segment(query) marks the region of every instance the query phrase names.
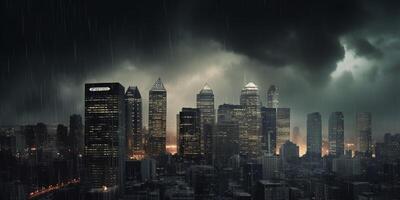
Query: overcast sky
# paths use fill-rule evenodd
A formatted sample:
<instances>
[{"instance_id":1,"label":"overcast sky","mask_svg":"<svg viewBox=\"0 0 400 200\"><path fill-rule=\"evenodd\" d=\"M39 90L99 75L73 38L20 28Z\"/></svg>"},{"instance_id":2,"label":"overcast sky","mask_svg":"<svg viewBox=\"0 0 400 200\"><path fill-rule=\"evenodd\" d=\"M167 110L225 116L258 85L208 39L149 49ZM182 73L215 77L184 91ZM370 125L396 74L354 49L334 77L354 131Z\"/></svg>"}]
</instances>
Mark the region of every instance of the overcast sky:
<instances>
[{"instance_id":1,"label":"overcast sky","mask_svg":"<svg viewBox=\"0 0 400 200\"><path fill-rule=\"evenodd\" d=\"M373 137L380 140L384 132L400 132L400 97L399 93L400 79L400 0L327 0L263 0L257 1L227 0L177 1L173 0L155 1L81 1L75 0L55 1L51 0L33 1L8 0L1 2L0 65L0 124L57 123L68 123L69 114L83 113L83 87L85 82L121 82L124 86L137 85L144 99L144 116L147 127L148 91L158 76L162 78L168 93L168 134L174 135L176 130L175 116L181 107L195 107L195 96L206 82L213 88L217 105L224 103L239 103L240 90L246 82L253 81L259 86L261 99L265 102L266 92L271 83L280 88L280 106L292 108L292 127L299 126L304 135L307 113L318 111L322 113L325 136L329 113L333 111L344 111L346 137L353 135L356 111L371 111L373 116Z\"/></svg>"}]
</instances>

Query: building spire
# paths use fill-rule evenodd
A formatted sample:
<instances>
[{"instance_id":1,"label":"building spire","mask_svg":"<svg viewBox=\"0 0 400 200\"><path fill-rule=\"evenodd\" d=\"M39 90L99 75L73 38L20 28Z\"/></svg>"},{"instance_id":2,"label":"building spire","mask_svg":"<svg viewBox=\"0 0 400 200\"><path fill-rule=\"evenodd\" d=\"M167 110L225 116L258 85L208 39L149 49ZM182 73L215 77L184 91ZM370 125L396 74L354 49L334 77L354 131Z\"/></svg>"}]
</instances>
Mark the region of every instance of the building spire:
<instances>
[{"instance_id":1,"label":"building spire","mask_svg":"<svg viewBox=\"0 0 400 200\"><path fill-rule=\"evenodd\" d=\"M164 91L166 90L162 82L160 76L153 85L153 88L152 86L151 91Z\"/></svg>"}]
</instances>

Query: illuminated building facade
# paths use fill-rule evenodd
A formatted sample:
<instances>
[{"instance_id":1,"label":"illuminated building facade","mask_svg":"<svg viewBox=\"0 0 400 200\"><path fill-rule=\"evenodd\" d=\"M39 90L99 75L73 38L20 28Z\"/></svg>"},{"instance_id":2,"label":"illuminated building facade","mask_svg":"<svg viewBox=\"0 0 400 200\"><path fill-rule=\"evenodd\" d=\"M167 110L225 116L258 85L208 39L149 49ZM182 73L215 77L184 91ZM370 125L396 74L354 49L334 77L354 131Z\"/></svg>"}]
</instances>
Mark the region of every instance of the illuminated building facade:
<instances>
[{"instance_id":1,"label":"illuminated building facade","mask_svg":"<svg viewBox=\"0 0 400 200\"><path fill-rule=\"evenodd\" d=\"M261 151L261 104L258 92L258 87L254 83L250 82L242 89L240 99L240 105L244 107L245 113L244 121L245 125L245 133L240 140L240 145L241 153L246 155L250 158L255 158L260 155Z\"/></svg>"},{"instance_id":2,"label":"illuminated building facade","mask_svg":"<svg viewBox=\"0 0 400 200\"><path fill-rule=\"evenodd\" d=\"M85 84L85 167L87 171L85 178L85 184L89 192L101 191L105 188L123 188L123 179L125 160L125 146L126 142L125 135L125 120L124 87L118 83L97 83L93 84Z\"/></svg>"},{"instance_id":3,"label":"illuminated building facade","mask_svg":"<svg viewBox=\"0 0 400 200\"><path fill-rule=\"evenodd\" d=\"M344 117L342 112L334 112L330 114L328 128L329 149L329 154L333 156L339 157L344 154Z\"/></svg>"},{"instance_id":4,"label":"illuminated building facade","mask_svg":"<svg viewBox=\"0 0 400 200\"><path fill-rule=\"evenodd\" d=\"M200 126L202 141L202 151L203 151L205 155L207 160L210 162L212 158L213 146L212 147L213 141L213 131L215 123L215 114L214 99L214 95L212 89L206 84L202 89L197 96L197 108L199 109L200 113Z\"/></svg>"},{"instance_id":5,"label":"illuminated building facade","mask_svg":"<svg viewBox=\"0 0 400 200\"><path fill-rule=\"evenodd\" d=\"M372 133L371 131L372 117L370 112L358 112L356 115L356 126L358 137L358 151L362 153L371 153L372 151Z\"/></svg>"},{"instance_id":6,"label":"illuminated building facade","mask_svg":"<svg viewBox=\"0 0 400 200\"><path fill-rule=\"evenodd\" d=\"M307 154L314 157L321 157L322 143L322 129L321 116L319 112L315 112L307 115Z\"/></svg>"},{"instance_id":7,"label":"illuminated building facade","mask_svg":"<svg viewBox=\"0 0 400 200\"><path fill-rule=\"evenodd\" d=\"M276 139L276 153L279 153L279 150L284 143L288 140L290 140L290 109L288 108L279 108L277 109L276 120L276 130L277 134Z\"/></svg>"},{"instance_id":8,"label":"illuminated building facade","mask_svg":"<svg viewBox=\"0 0 400 200\"><path fill-rule=\"evenodd\" d=\"M132 155L140 157L144 155L144 137L142 127L142 100L141 95L139 90L137 86L133 87L129 87L125 93L126 113L126 132L129 151L129 155L134 154Z\"/></svg>"},{"instance_id":9,"label":"illuminated building facade","mask_svg":"<svg viewBox=\"0 0 400 200\"><path fill-rule=\"evenodd\" d=\"M179 121L178 144L178 154L186 159L194 160L198 160L202 158L203 154L202 148L200 122L201 122L200 115L200 110L195 108L182 108L182 110L179 114Z\"/></svg>"},{"instance_id":10,"label":"illuminated building facade","mask_svg":"<svg viewBox=\"0 0 400 200\"><path fill-rule=\"evenodd\" d=\"M167 105L167 93L165 88L160 78L158 78L149 92L149 116L148 120L149 136L148 146L149 144L148 154L153 156L157 156L163 153L165 153L166 149L166 127Z\"/></svg>"}]
</instances>

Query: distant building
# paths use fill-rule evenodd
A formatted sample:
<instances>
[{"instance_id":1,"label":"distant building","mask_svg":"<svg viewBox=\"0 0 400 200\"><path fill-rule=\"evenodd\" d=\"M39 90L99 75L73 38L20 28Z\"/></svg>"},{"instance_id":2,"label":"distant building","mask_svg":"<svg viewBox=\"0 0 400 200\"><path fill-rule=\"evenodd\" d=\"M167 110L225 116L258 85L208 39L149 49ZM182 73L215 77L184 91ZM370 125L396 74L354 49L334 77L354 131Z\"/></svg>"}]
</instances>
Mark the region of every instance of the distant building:
<instances>
[{"instance_id":1,"label":"distant building","mask_svg":"<svg viewBox=\"0 0 400 200\"><path fill-rule=\"evenodd\" d=\"M276 124L277 128L276 145L276 153L279 153L279 150L284 143L289 140L290 140L290 109L288 108L278 108L277 111L277 115Z\"/></svg>"},{"instance_id":2,"label":"distant building","mask_svg":"<svg viewBox=\"0 0 400 200\"><path fill-rule=\"evenodd\" d=\"M84 142L83 125L82 120L82 116L77 114L75 114L70 116L69 127L69 136L72 150L76 152L76 153L83 154L84 152L84 146L85 146Z\"/></svg>"},{"instance_id":3,"label":"distant building","mask_svg":"<svg viewBox=\"0 0 400 200\"><path fill-rule=\"evenodd\" d=\"M256 194L255 199L272 200L285 200L289 199L289 188L287 184L283 181L277 180L260 180L257 185Z\"/></svg>"},{"instance_id":4,"label":"distant building","mask_svg":"<svg viewBox=\"0 0 400 200\"><path fill-rule=\"evenodd\" d=\"M316 112L308 114L307 119L307 154L314 157L319 158L321 157L322 143L322 126L321 117L320 113Z\"/></svg>"},{"instance_id":5,"label":"distant building","mask_svg":"<svg viewBox=\"0 0 400 200\"><path fill-rule=\"evenodd\" d=\"M267 97L267 107L270 108L278 108L279 104L279 92L278 88L274 85L271 85L269 89L268 88Z\"/></svg>"},{"instance_id":6,"label":"distant building","mask_svg":"<svg viewBox=\"0 0 400 200\"><path fill-rule=\"evenodd\" d=\"M215 114L214 99L214 95L212 89L206 84L197 95L197 107L200 111L200 125L202 141L203 145L202 146L202 150L204 153L207 159L208 163L211 163L212 159L213 147L213 131L215 123Z\"/></svg>"},{"instance_id":7,"label":"distant building","mask_svg":"<svg viewBox=\"0 0 400 200\"><path fill-rule=\"evenodd\" d=\"M142 110L142 100L141 95L139 90L136 86L134 87L129 87L125 93L126 113L126 129L127 143L129 151L128 154L131 155L133 154L134 157L144 157L144 141L145 139L143 133L143 129L142 125L143 121Z\"/></svg>"},{"instance_id":8,"label":"distant building","mask_svg":"<svg viewBox=\"0 0 400 200\"><path fill-rule=\"evenodd\" d=\"M332 171L337 173L338 176L347 177L361 175L361 163L360 158L353 158L349 156L342 155L342 156L333 159L332 166Z\"/></svg>"},{"instance_id":9,"label":"distant building","mask_svg":"<svg viewBox=\"0 0 400 200\"><path fill-rule=\"evenodd\" d=\"M292 137L291 141L296 144L299 145L303 144L302 143L302 139L300 131L300 129L297 125L296 127L293 127L292 133L291 137L292 135Z\"/></svg>"},{"instance_id":10,"label":"distant building","mask_svg":"<svg viewBox=\"0 0 400 200\"><path fill-rule=\"evenodd\" d=\"M205 165L192 165L191 167L187 169L186 176L186 180L193 189L194 189L195 199L212 199L215 197L216 193L215 189L216 183L216 177L215 170L213 166Z\"/></svg>"},{"instance_id":11,"label":"distant building","mask_svg":"<svg viewBox=\"0 0 400 200\"><path fill-rule=\"evenodd\" d=\"M372 120L371 113L369 112L358 112L356 115L356 131L358 135L358 151L362 153L371 153L372 151L372 133L371 128Z\"/></svg>"},{"instance_id":12,"label":"distant building","mask_svg":"<svg viewBox=\"0 0 400 200\"><path fill-rule=\"evenodd\" d=\"M328 128L329 149L329 155L335 156L339 157L344 154L344 117L342 112L334 112L330 114Z\"/></svg>"},{"instance_id":13,"label":"distant building","mask_svg":"<svg viewBox=\"0 0 400 200\"><path fill-rule=\"evenodd\" d=\"M262 178L265 179L270 179L279 178L281 169L281 161L280 156L279 156L272 154L267 153L263 155L260 160L262 165Z\"/></svg>"},{"instance_id":14,"label":"distant building","mask_svg":"<svg viewBox=\"0 0 400 200\"><path fill-rule=\"evenodd\" d=\"M288 163L297 161L299 157L299 146L296 145L296 144L289 141L287 141L281 146L280 153L281 154L279 154L281 158L284 163Z\"/></svg>"},{"instance_id":15,"label":"distant building","mask_svg":"<svg viewBox=\"0 0 400 200\"><path fill-rule=\"evenodd\" d=\"M261 110L261 118L262 118L261 122L262 126L261 130L262 136L263 149L267 151L269 153L276 153L276 142L277 138L276 113L276 109L274 108L270 108L262 107Z\"/></svg>"},{"instance_id":16,"label":"distant building","mask_svg":"<svg viewBox=\"0 0 400 200\"><path fill-rule=\"evenodd\" d=\"M148 123L149 133L149 139L148 143L149 147L149 151L148 154L153 156L157 156L165 152L166 148L166 126L167 104L167 93L165 88L160 78L159 77L149 92L149 119Z\"/></svg>"},{"instance_id":17,"label":"distant building","mask_svg":"<svg viewBox=\"0 0 400 200\"><path fill-rule=\"evenodd\" d=\"M219 122L217 125L215 132L215 143L219 145L215 145L214 152L214 165L219 166L225 166L228 164L228 160L234 155L238 155L239 153L239 124L233 121L227 121L225 122Z\"/></svg>"},{"instance_id":18,"label":"distant building","mask_svg":"<svg viewBox=\"0 0 400 200\"><path fill-rule=\"evenodd\" d=\"M193 160L199 160L203 157L204 153L202 151L202 147L200 125L200 110L196 108L182 108L182 110L179 114L179 122L178 143L178 155L179 155L186 159Z\"/></svg>"},{"instance_id":19,"label":"distant building","mask_svg":"<svg viewBox=\"0 0 400 200\"><path fill-rule=\"evenodd\" d=\"M91 193L101 193L111 191L117 191L119 187L121 192L124 187L124 181L125 157L126 153L125 144L125 120L124 87L118 83L95 83L91 84L85 84L85 166L87 173L84 182L86 189Z\"/></svg>"},{"instance_id":20,"label":"distant building","mask_svg":"<svg viewBox=\"0 0 400 200\"><path fill-rule=\"evenodd\" d=\"M250 158L256 158L260 155L261 151L261 104L258 92L258 87L254 83L250 82L242 89L240 99L240 105L244 107L245 113L245 118L243 119L245 123L245 134L241 136L240 140L241 144L240 146L241 150L241 154L247 155Z\"/></svg>"}]
</instances>

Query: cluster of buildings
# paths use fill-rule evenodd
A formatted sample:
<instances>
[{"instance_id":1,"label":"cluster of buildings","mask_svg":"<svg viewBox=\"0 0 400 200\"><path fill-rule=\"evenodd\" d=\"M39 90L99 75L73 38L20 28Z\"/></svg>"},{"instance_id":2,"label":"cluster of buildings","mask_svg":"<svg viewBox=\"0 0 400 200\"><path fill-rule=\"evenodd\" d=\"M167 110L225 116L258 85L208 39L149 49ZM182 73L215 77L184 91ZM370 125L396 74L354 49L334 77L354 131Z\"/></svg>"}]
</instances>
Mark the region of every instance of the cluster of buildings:
<instances>
[{"instance_id":1,"label":"cluster of buildings","mask_svg":"<svg viewBox=\"0 0 400 200\"><path fill-rule=\"evenodd\" d=\"M0 181L0 191L11 188L8 193L3 193L4 197L10 197L15 193L22 194L13 199L24 199L32 193L36 194L49 185L79 180L79 184L71 184L61 190L51 192L53 196L44 193L43 198L65 197L60 199L190 199L280 199L375 199L398 198L400 189L400 134L386 134L383 143L372 144L372 118L370 112L360 112L356 114L356 131L358 135L357 151L350 151L345 146L344 116L342 112L333 112L329 115L328 128L328 142L324 144L322 134L322 121L321 114L317 112L307 114L306 147L305 155L301 157L299 147L301 140L300 128L294 127L291 134L290 108L279 107L279 89L275 86L270 86L265 96L267 101L263 104L258 86L251 82L245 85L241 91L240 104L229 104L215 105L213 90L206 84L196 96L196 108L183 107L176 117L177 135L176 139L177 153L172 155L166 151L167 91L159 78L149 92L148 117L148 129L143 129L143 101L138 87L128 87L126 91L120 83L93 83L85 84L85 103L84 120L78 115L71 115L69 128L63 125L58 125L54 134L50 134L51 127L40 123L34 126L4 127L1 131L0 139L1 159L5 159L20 172L27 168L34 168L29 175L23 173L17 177L7 177L7 181ZM1 176L12 173L8 169L0 167ZM322 153L325 145L328 153ZM50 172L47 177L43 171Z\"/></svg>"}]
</instances>

